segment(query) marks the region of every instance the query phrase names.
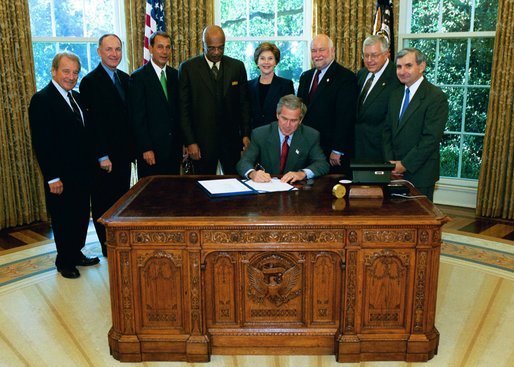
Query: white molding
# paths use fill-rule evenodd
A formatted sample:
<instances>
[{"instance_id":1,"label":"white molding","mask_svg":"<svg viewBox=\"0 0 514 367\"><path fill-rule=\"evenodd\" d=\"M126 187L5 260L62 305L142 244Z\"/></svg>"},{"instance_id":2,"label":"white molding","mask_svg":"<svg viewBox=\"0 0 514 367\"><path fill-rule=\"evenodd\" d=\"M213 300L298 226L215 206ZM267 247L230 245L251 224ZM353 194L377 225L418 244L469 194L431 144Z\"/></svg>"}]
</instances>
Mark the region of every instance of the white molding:
<instances>
[{"instance_id":1,"label":"white molding","mask_svg":"<svg viewBox=\"0 0 514 367\"><path fill-rule=\"evenodd\" d=\"M471 208L476 208L477 185L477 181L467 181L467 185L463 185L462 181L458 182L460 180L451 180L448 179L439 181L436 185L434 193L434 203L439 204Z\"/></svg>"}]
</instances>

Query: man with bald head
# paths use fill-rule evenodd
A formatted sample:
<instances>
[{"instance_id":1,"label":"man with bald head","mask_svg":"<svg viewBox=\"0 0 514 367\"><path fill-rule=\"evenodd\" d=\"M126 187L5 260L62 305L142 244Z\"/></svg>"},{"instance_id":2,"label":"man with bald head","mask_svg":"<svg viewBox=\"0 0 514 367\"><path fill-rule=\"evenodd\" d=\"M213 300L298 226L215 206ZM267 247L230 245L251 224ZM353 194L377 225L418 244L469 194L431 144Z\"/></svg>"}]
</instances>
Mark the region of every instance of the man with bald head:
<instances>
[{"instance_id":1,"label":"man with bald head","mask_svg":"<svg viewBox=\"0 0 514 367\"><path fill-rule=\"evenodd\" d=\"M304 124L313 127L321 133L321 146L330 163L332 173L343 173L349 176L349 159L353 157L354 147L354 131L357 97L358 93L356 77L351 71L338 64L335 60L335 49L332 41L326 34L319 34L311 41L311 57L313 68L303 73L300 78L298 96L308 105L307 113L303 120Z\"/></svg>"},{"instance_id":2,"label":"man with bald head","mask_svg":"<svg viewBox=\"0 0 514 367\"><path fill-rule=\"evenodd\" d=\"M180 121L185 145L189 156L192 160L196 174L215 174L219 161L224 174L236 174L236 166L242 150L249 142L249 104L247 94L247 76L244 64L240 61L224 55L225 37L223 30L219 26L211 25L204 29L202 38L203 42L203 54L192 58L182 63L179 68L179 90Z\"/></svg>"}]
</instances>

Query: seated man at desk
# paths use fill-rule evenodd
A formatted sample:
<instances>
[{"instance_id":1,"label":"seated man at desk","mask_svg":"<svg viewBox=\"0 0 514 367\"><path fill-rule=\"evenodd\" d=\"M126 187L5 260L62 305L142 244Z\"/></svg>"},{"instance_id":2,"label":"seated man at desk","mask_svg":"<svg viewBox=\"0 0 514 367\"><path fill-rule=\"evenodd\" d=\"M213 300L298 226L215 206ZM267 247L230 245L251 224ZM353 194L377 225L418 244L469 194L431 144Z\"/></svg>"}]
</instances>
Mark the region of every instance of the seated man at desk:
<instances>
[{"instance_id":1,"label":"seated man at desk","mask_svg":"<svg viewBox=\"0 0 514 367\"><path fill-rule=\"evenodd\" d=\"M256 182L267 182L271 180L271 175L283 175L280 181L291 183L327 174L330 168L326 158L320 146L320 135L318 131L310 127L301 124L302 120L305 115L307 108L300 98L291 94L282 97L277 106L277 121L257 128L253 130L250 144L237 165L237 170L239 174Z\"/></svg>"}]
</instances>

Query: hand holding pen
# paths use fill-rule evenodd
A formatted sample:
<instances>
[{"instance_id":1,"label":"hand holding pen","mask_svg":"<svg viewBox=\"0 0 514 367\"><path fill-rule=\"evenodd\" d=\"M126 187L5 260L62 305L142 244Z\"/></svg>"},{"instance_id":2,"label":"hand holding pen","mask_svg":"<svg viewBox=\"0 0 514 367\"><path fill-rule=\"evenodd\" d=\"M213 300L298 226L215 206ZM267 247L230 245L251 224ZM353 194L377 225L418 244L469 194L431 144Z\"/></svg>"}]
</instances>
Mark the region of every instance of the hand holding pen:
<instances>
[{"instance_id":1,"label":"hand holding pen","mask_svg":"<svg viewBox=\"0 0 514 367\"><path fill-rule=\"evenodd\" d=\"M249 173L248 176L252 181L257 182L270 182L271 178L270 174L266 173L264 167L258 163L257 163L254 170Z\"/></svg>"}]
</instances>

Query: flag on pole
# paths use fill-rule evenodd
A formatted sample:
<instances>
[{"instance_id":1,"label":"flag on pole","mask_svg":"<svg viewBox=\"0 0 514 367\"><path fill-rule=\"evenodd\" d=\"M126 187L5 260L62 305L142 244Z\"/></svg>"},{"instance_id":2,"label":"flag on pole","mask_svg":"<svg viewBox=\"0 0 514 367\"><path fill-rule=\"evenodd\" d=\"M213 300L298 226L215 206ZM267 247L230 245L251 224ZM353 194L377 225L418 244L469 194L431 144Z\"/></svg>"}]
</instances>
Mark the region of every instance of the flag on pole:
<instances>
[{"instance_id":1,"label":"flag on pole","mask_svg":"<svg viewBox=\"0 0 514 367\"><path fill-rule=\"evenodd\" d=\"M146 10L145 25L144 48L144 59L143 64L145 64L150 60L149 43L150 36L157 31L165 31L164 10L164 0L146 0Z\"/></svg>"},{"instance_id":2,"label":"flag on pole","mask_svg":"<svg viewBox=\"0 0 514 367\"><path fill-rule=\"evenodd\" d=\"M391 0L378 0L377 2L372 33L374 35L381 35L385 37L389 42L391 55L394 55L395 51L394 44L393 28L394 28L392 7L393 5Z\"/></svg>"}]
</instances>

